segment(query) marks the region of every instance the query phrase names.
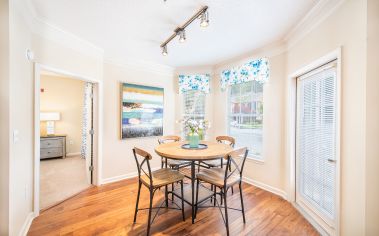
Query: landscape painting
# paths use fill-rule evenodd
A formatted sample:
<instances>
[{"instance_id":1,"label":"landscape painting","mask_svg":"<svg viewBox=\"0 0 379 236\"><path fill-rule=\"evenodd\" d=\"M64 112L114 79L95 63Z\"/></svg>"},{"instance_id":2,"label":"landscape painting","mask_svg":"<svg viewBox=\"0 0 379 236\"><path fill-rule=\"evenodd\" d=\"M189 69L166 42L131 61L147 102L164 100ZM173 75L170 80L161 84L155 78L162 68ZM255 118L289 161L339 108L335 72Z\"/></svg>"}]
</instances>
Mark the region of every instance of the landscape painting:
<instances>
[{"instance_id":1,"label":"landscape painting","mask_svg":"<svg viewBox=\"0 0 379 236\"><path fill-rule=\"evenodd\" d=\"M163 136L163 109L164 89L161 88L125 83L121 83L121 101L122 105L121 116L121 139L144 137L155 136Z\"/></svg>"}]
</instances>

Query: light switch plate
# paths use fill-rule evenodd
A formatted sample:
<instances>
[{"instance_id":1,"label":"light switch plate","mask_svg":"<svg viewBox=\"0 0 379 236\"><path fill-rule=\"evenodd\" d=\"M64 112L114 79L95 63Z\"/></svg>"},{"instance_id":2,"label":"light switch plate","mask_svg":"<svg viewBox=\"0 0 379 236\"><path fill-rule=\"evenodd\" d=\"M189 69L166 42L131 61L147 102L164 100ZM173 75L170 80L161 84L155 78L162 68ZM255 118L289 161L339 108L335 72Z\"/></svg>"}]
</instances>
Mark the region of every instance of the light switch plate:
<instances>
[{"instance_id":1,"label":"light switch plate","mask_svg":"<svg viewBox=\"0 0 379 236\"><path fill-rule=\"evenodd\" d=\"M17 130L13 130L13 142L14 144L18 143L19 139L19 131Z\"/></svg>"}]
</instances>

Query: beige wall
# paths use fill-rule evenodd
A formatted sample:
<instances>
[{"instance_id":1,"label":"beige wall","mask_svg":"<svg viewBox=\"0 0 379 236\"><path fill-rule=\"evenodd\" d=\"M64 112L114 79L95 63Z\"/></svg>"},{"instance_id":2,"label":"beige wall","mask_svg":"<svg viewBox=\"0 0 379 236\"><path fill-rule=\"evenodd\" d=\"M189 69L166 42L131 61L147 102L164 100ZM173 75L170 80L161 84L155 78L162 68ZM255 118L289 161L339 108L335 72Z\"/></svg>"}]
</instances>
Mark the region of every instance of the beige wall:
<instances>
[{"instance_id":1,"label":"beige wall","mask_svg":"<svg viewBox=\"0 0 379 236\"><path fill-rule=\"evenodd\" d=\"M132 152L132 147L139 147L153 154L152 167L160 167L160 158L154 153L154 148L157 144L157 137L151 137L131 139L120 140L120 82L125 82L151 86L155 86L164 88L164 134L173 134L175 129L175 94L173 78L173 74L166 74L124 66L119 66L106 63L104 66L104 81L107 81L104 85L104 107L103 146L104 151L103 162L103 179L107 181L129 176L137 173L136 164Z\"/></svg>"},{"instance_id":2,"label":"beige wall","mask_svg":"<svg viewBox=\"0 0 379 236\"><path fill-rule=\"evenodd\" d=\"M10 97L10 138L14 131L18 131L18 142L10 142L10 190L9 197L10 207L9 216L10 220L9 225L9 235L18 235L25 221L32 211L33 170L32 168L33 164L33 91L32 63L26 59L26 50L31 47L31 38L30 31L19 7L22 3L18 1L10 1Z\"/></svg>"},{"instance_id":3,"label":"beige wall","mask_svg":"<svg viewBox=\"0 0 379 236\"><path fill-rule=\"evenodd\" d=\"M40 85L45 91L40 93L40 108L41 112L59 112L61 116L61 120L55 122L55 134L66 134L66 154L80 153L81 147L82 116L84 97L84 90L85 82L80 80L70 78L47 75L41 75ZM41 134L46 134L46 122L41 122Z\"/></svg>"},{"instance_id":4,"label":"beige wall","mask_svg":"<svg viewBox=\"0 0 379 236\"><path fill-rule=\"evenodd\" d=\"M0 53L0 123L0 192L0 235L7 235L9 228L9 147L10 143L9 128L9 85L10 81L9 76L9 1L0 1Z\"/></svg>"},{"instance_id":5,"label":"beige wall","mask_svg":"<svg viewBox=\"0 0 379 236\"><path fill-rule=\"evenodd\" d=\"M379 234L379 226L378 222L379 216L379 182L379 133L379 71L378 61L379 49L379 1L375 0L369 0L367 8L368 10L367 22L368 20L367 55L367 72L366 95L367 108L366 111L366 159L366 208L366 234L372 236Z\"/></svg>"}]
</instances>

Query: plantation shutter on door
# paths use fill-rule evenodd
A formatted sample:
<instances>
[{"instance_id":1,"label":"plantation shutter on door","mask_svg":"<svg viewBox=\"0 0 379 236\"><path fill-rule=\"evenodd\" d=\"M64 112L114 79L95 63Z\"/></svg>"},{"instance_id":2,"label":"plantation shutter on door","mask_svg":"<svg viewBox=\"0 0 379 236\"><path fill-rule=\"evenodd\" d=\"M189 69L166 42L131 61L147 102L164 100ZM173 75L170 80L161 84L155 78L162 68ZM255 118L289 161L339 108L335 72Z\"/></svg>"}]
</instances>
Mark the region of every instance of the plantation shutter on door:
<instances>
[{"instance_id":1,"label":"plantation shutter on door","mask_svg":"<svg viewBox=\"0 0 379 236\"><path fill-rule=\"evenodd\" d=\"M325 217L331 222L335 222L336 200L336 168L337 142L337 122L336 118L337 106L337 86L335 61L298 78L298 88L297 147L297 191L301 198L320 214Z\"/></svg>"}]
</instances>

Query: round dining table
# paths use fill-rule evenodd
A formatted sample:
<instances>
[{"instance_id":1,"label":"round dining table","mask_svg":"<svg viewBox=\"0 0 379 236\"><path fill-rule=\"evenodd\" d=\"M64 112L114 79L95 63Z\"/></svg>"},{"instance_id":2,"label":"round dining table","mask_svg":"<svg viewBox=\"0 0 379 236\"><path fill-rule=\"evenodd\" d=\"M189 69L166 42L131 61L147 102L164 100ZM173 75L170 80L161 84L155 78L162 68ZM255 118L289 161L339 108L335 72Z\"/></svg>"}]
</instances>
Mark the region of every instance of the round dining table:
<instances>
[{"instance_id":1,"label":"round dining table","mask_svg":"<svg viewBox=\"0 0 379 236\"><path fill-rule=\"evenodd\" d=\"M190 163L191 171L190 180L191 178L191 199L189 200L184 198L183 200L187 203L192 206L192 224L195 220L195 179L196 181L195 167L197 161L199 166L201 161L216 160L224 157L228 153L234 149L231 146L226 144L216 142L202 141L201 144L206 144L208 148L202 149L186 149L181 147L188 142L173 142L161 144L155 148L155 152L159 155L164 158L176 160L186 161ZM174 194L180 198L179 194Z\"/></svg>"}]
</instances>

